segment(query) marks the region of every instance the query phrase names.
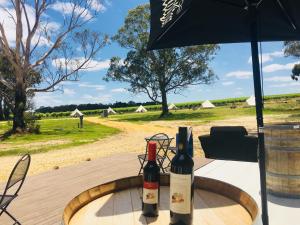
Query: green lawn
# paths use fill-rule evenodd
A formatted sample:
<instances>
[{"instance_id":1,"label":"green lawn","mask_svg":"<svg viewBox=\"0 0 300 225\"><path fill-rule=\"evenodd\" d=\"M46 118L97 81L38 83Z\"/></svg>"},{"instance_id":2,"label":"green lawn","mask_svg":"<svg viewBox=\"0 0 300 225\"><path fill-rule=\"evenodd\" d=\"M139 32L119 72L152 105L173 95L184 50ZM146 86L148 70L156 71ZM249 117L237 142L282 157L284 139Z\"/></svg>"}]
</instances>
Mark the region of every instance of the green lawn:
<instances>
[{"instance_id":1,"label":"green lawn","mask_svg":"<svg viewBox=\"0 0 300 225\"><path fill-rule=\"evenodd\" d=\"M80 129L79 130L78 125L79 119L49 119L45 120L38 121L41 127L41 134L36 134L14 135L0 142L3 145L9 147L5 147L0 150L0 156L22 154L20 153L30 152L31 154L36 153L44 152L52 150L60 149L68 147L80 145L93 142L111 135L113 135L119 132L119 130L114 128L109 127L84 121L84 128ZM10 124L6 122L2 122L0 125L0 134L2 134L10 128ZM25 148L21 145L32 145Z\"/></svg>"},{"instance_id":2,"label":"green lawn","mask_svg":"<svg viewBox=\"0 0 300 225\"><path fill-rule=\"evenodd\" d=\"M134 113L122 114L110 116L110 118L120 121L125 121L138 123L142 123L152 121L167 120L171 121L176 120L191 120L203 123L216 120L220 120L234 117L239 116L248 116L255 115L255 107L241 107L233 109L229 107L218 107L211 109L185 110L171 111L172 114L166 118L159 118L160 112L156 111L156 112L139 113ZM291 114L291 119L300 119L300 104L292 103L288 103L286 104L268 104L265 106L264 113L266 115L274 115Z\"/></svg>"},{"instance_id":3,"label":"green lawn","mask_svg":"<svg viewBox=\"0 0 300 225\"><path fill-rule=\"evenodd\" d=\"M0 156L21 154L26 152L37 153L66 148L67 147L76 146L93 142L105 137L118 133L119 130L102 125L90 123L85 120L83 129L78 129L78 119L63 118L61 119L46 119L38 121L41 127L41 134L29 134L20 136L16 135L10 137L0 142ZM183 120L188 121L192 125L196 125L216 120L221 120L241 116L255 116L255 107L246 107L241 105L237 108L231 109L229 106L217 107L213 109L184 110L172 111L172 115L166 118L159 118L160 111L143 113L133 113L121 114L109 116L109 120L133 122L134 123L146 123L152 121L166 120L168 121ZM288 121L300 121L300 104L295 100L290 100L287 102L270 102L265 105L264 114L267 115L289 115ZM4 122L0 122L0 134L2 134L10 128L11 124Z\"/></svg>"}]
</instances>

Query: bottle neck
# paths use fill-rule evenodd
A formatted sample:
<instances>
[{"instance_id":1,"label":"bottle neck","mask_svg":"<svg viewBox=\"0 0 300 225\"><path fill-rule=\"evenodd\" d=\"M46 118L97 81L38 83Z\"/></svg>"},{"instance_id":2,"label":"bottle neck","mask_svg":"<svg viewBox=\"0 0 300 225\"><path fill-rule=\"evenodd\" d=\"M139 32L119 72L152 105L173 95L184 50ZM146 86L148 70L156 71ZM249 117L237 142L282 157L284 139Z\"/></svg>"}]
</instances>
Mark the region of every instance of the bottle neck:
<instances>
[{"instance_id":1,"label":"bottle neck","mask_svg":"<svg viewBox=\"0 0 300 225\"><path fill-rule=\"evenodd\" d=\"M156 161L156 149L149 149L148 152L148 161Z\"/></svg>"}]
</instances>

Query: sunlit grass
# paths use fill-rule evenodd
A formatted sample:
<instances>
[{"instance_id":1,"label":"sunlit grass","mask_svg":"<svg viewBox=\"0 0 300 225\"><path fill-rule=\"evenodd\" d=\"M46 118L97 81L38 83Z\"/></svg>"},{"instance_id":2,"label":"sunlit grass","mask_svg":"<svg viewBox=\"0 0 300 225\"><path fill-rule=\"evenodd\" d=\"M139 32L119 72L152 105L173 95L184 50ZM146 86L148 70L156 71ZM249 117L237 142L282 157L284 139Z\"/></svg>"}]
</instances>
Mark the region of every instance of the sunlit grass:
<instances>
[{"instance_id":1,"label":"sunlit grass","mask_svg":"<svg viewBox=\"0 0 300 225\"><path fill-rule=\"evenodd\" d=\"M140 113L141 114L135 113L122 114L110 116L110 118L116 120L121 121L125 121L139 123L154 121L164 120L168 121L179 120L189 120L201 122L205 123L206 122L231 118L238 116L255 116L255 107L240 107L236 108L224 107L215 107L217 108L208 109L186 110L188 109L183 110L171 111L171 115L167 117L160 118L160 112L158 111L154 112ZM294 115L300 114L300 104L294 103L289 103L285 104L265 104L264 115L276 115L289 114Z\"/></svg>"},{"instance_id":2,"label":"sunlit grass","mask_svg":"<svg viewBox=\"0 0 300 225\"><path fill-rule=\"evenodd\" d=\"M14 135L0 142L0 156L21 154L26 152L37 153L77 146L93 142L105 137L113 135L119 132L119 130L98 124L96 124L85 121L83 129L78 128L79 119L61 118L63 119L46 119L38 121L41 127L41 134L36 134ZM191 109L172 111L170 115L166 117L160 118L161 111L153 111L145 113L128 113L113 115L109 116L108 120L121 121L137 123L145 123L153 121L181 121L181 120L189 122L193 125L201 124L213 121L245 116L255 116L255 107L247 107L245 105L237 105L237 108L232 108L228 106L217 107L212 109L199 109L195 110ZM293 99L288 101L270 101L265 104L264 115L288 115L288 120L293 121L300 121L300 105L299 101ZM5 122L0 122L0 134L2 134L11 127L11 123Z\"/></svg>"},{"instance_id":3,"label":"sunlit grass","mask_svg":"<svg viewBox=\"0 0 300 225\"><path fill-rule=\"evenodd\" d=\"M68 147L77 146L88 143L94 142L108 136L113 135L120 131L117 129L98 124L91 123L84 120L84 126L81 130L78 126L79 119L60 119L54 120L54 119L44 120L38 121L41 127L41 134L34 134L12 135L0 142L0 144L8 145L10 147L0 150L0 156L20 154L25 152L36 153L44 152L52 150L61 149ZM6 122L0 122L0 131L2 134L10 128L10 124Z\"/></svg>"}]
</instances>

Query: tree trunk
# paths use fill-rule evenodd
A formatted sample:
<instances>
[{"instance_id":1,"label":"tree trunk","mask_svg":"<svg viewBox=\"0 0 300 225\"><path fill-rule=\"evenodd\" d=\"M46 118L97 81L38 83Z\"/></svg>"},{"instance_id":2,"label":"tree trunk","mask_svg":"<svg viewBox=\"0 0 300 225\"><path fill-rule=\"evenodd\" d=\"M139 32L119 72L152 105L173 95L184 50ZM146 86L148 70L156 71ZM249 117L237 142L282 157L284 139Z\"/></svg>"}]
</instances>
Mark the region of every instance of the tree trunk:
<instances>
[{"instance_id":1,"label":"tree trunk","mask_svg":"<svg viewBox=\"0 0 300 225\"><path fill-rule=\"evenodd\" d=\"M3 103L2 105L3 99L4 98L0 97L0 119L1 121L4 120L3 107Z\"/></svg>"},{"instance_id":2,"label":"tree trunk","mask_svg":"<svg viewBox=\"0 0 300 225\"><path fill-rule=\"evenodd\" d=\"M169 113L167 98L167 94L165 90L161 90L162 100L162 112L161 117L168 115Z\"/></svg>"},{"instance_id":3,"label":"tree trunk","mask_svg":"<svg viewBox=\"0 0 300 225\"><path fill-rule=\"evenodd\" d=\"M26 106L26 94L25 85L23 81L23 74L18 74L17 77L16 82L15 99L15 103L13 115L13 132L22 132L25 130L26 126L24 119L24 114Z\"/></svg>"}]
</instances>

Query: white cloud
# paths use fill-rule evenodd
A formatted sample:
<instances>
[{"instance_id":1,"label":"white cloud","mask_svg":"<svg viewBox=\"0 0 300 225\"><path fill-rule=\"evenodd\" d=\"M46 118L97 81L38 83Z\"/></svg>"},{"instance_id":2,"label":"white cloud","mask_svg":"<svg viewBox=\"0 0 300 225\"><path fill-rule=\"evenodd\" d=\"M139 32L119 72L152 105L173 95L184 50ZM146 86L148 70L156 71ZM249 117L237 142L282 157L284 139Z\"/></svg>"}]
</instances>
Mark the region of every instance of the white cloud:
<instances>
[{"instance_id":1,"label":"white cloud","mask_svg":"<svg viewBox=\"0 0 300 225\"><path fill-rule=\"evenodd\" d=\"M107 88L103 85L93 84L91 84L87 82L82 82L84 83L79 83L78 87L79 86L80 87L87 88L91 88L95 89L99 91L105 90Z\"/></svg>"},{"instance_id":2,"label":"white cloud","mask_svg":"<svg viewBox=\"0 0 300 225\"><path fill-rule=\"evenodd\" d=\"M74 96L76 93L74 89L64 88L63 90L64 94L70 96Z\"/></svg>"},{"instance_id":3,"label":"white cloud","mask_svg":"<svg viewBox=\"0 0 300 225\"><path fill-rule=\"evenodd\" d=\"M0 6L4 6L8 5L9 1L10 0L0 0Z\"/></svg>"},{"instance_id":4,"label":"white cloud","mask_svg":"<svg viewBox=\"0 0 300 225\"><path fill-rule=\"evenodd\" d=\"M95 60L91 60L86 67L87 69L85 70L90 71L98 71L106 69L108 69L110 65L110 60L108 59L109 60L99 61Z\"/></svg>"},{"instance_id":5,"label":"white cloud","mask_svg":"<svg viewBox=\"0 0 300 225\"><path fill-rule=\"evenodd\" d=\"M110 6L112 5L112 1L110 0L104 0L105 5Z\"/></svg>"},{"instance_id":6,"label":"white cloud","mask_svg":"<svg viewBox=\"0 0 300 225\"><path fill-rule=\"evenodd\" d=\"M230 81L226 81L222 82L222 85L225 86L229 86L234 84L236 82Z\"/></svg>"},{"instance_id":7,"label":"white cloud","mask_svg":"<svg viewBox=\"0 0 300 225\"><path fill-rule=\"evenodd\" d=\"M295 64L296 64L300 63L299 60L298 62L283 64L271 64L263 67L263 72L268 73L276 72L277 71L288 70L292 70Z\"/></svg>"},{"instance_id":8,"label":"white cloud","mask_svg":"<svg viewBox=\"0 0 300 225\"><path fill-rule=\"evenodd\" d=\"M78 82L76 81L62 81L60 84L64 86L72 86L78 84Z\"/></svg>"},{"instance_id":9,"label":"white cloud","mask_svg":"<svg viewBox=\"0 0 300 225\"><path fill-rule=\"evenodd\" d=\"M114 88L116 89L111 89L111 92L114 93L122 93L127 92L127 90L123 88Z\"/></svg>"},{"instance_id":10,"label":"white cloud","mask_svg":"<svg viewBox=\"0 0 300 225\"><path fill-rule=\"evenodd\" d=\"M289 82L293 79L289 76L272 76L274 77L269 77L264 79L265 81L276 82Z\"/></svg>"},{"instance_id":11,"label":"white cloud","mask_svg":"<svg viewBox=\"0 0 300 225\"><path fill-rule=\"evenodd\" d=\"M245 94L241 91L236 91L235 93L234 91L234 96L241 96Z\"/></svg>"},{"instance_id":12,"label":"white cloud","mask_svg":"<svg viewBox=\"0 0 300 225\"><path fill-rule=\"evenodd\" d=\"M82 19L87 20L91 19L92 18L92 14L86 9L81 7L75 7L75 5L73 3L69 2L57 2L51 6L52 9L59 12L64 15L64 14L67 15L73 14L72 13L74 9L75 14L78 15L82 14L81 17Z\"/></svg>"},{"instance_id":13,"label":"white cloud","mask_svg":"<svg viewBox=\"0 0 300 225\"><path fill-rule=\"evenodd\" d=\"M91 2L91 6L95 11L100 12L104 12L106 9L106 7L102 4L101 3L99 0L90 0ZM109 5L111 3L107 2L105 3Z\"/></svg>"},{"instance_id":14,"label":"white cloud","mask_svg":"<svg viewBox=\"0 0 300 225\"><path fill-rule=\"evenodd\" d=\"M283 51L276 51L274 52L268 53L264 53L261 55L260 53L259 57L259 60L262 59L262 63L264 63L269 62L274 60L274 58L283 57L284 55ZM252 62L252 57L249 57L248 62L250 65Z\"/></svg>"},{"instance_id":15,"label":"white cloud","mask_svg":"<svg viewBox=\"0 0 300 225\"><path fill-rule=\"evenodd\" d=\"M252 76L252 72L248 71L233 71L228 73L224 76L229 77L234 77L240 79L247 79L251 77Z\"/></svg>"},{"instance_id":16,"label":"white cloud","mask_svg":"<svg viewBox=\"0 0 300 225\"><path fill-rule=\"evenodd\" d=\"M57 68L61 66L63 67L67 64L68 69L70 70L74 70L78 68L84 61L85 59L82 57L78 57L80 58L76 58L69 60L66 64L66 59L64 58L59 58L52 61L52 65ZM110 59L102 61L92 60L90 60L81 70L82 72L86 71L91 72L102 71L100 70L108 69L110 65Z\"/></svg>"},{"instance_id":17,"label":"white cloud","mask_svg":"<svg viewBox=\"0 0 300 225\"><path fill-rule=\"evenodd\" d=\"M14 19L16 18L15 11L12 6L8 1L2 0L0 0L0 20L3 24L6 36L7 39L10 45L14 45L15 43L16 25L15 27ZM54 22L50 22L44 23L41 21L40 25L35 35L32 40L32 46L39 42L39 46L47 45L51 45L51 40L42 35L43 29L44 28L46 27L48 33L51 34L51 33L56 31L60 28L60 24ZM35 9L31 6L27 4L25 6L27 12L29 24L31 28L35 22ZM22 15L23 29L23 41L24 43L28 35L27 29L27 25L26 20L24 12ZM46 13L43 17L47 17ZM12 14L13 18L10 18ZM40 34L41 36L39 41L39 38Z\"/></svg>"},{"instance_id":18,"label":"white cloud","mask_svg":"<svg viewBox=\"0 0 300 225\"><path fill-rule=\"evenodd\" d=\"M94 96L86 94L84 95L83 95L81 99L82 99L89 102L90 103L107 103L111 102L112 98L112 96L107 94L106 95Z\"/></svg>"},{"instance_id":19,"label":"white cloud","mask_svg":"<svg viewBox=\"0 0 300 225\"><path fill-rule=\"evenodd\" d=\"M291 87L299 87L300 85L300 83L295 81L293 82L279 84L269 85L268 87L276 88Z\"/></svg>"},{"instance_id":20,"label":"white cloud","mask_svg":"<svg viewBox=\"0 0 300 225\"><path fill-rule=\"evenodd\" d=\"M60 96L56 94L58 93L54 93L50 92L52 93L37 93L34 98L34 100L36 107L45 106L53 106L60 105L64 104L64 101L60 100L63 98Z\"/></svg>"},{"instance_id":21,"label":"white cloud","mask_svg":"<svg viewBox=\"0 0 300 225\"><path fill-rule=\"evenodd\" d=\"M73 13L73 11L74 11L76 15L81 15L80 17L84 20L90 20L93 16L93 12L92 12L86 8L78 6L73 3L69 2L57 2L51 6L52 9L59 12L63 15L69 15ZM97 12L103 12L107 9L106 8L103 4L101 4L99 0L87 0L87 3L90 4L91 8L92 9Z\"/></svg>"},{"instance_id":22,"label":"white cloud","mask_svg":"<svg viewBox=\"0 0 300 225\"><path fill-rule=\"evenodd\" d=\"M85 94L81 97L84 99L93 99L94 97L94 96L86 94Z\"/></svg>"}]
</instances>

